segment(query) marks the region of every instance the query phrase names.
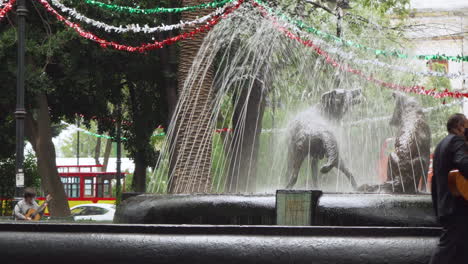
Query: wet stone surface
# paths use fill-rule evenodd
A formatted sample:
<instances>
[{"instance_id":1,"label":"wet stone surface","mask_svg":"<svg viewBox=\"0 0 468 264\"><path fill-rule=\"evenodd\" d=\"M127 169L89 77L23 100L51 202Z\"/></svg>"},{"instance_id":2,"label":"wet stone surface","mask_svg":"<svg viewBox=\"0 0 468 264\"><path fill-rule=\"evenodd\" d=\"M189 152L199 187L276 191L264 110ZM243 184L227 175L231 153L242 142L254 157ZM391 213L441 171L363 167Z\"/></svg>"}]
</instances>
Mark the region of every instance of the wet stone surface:
<instances>
[{"instance_id":1,"label":"wet stone surface","mask_svg":"<svg viewBox=\"0 0 468 264\"><path fill-rule=\"evenodd\" d=\"M125 200L117 210L114 222L119 223L150 224L203 224L226 225L230 224L237 225L274 225L276 221L275 204L276 200L274 195L142 195L138 195ZM312 225L330 226L389 226L422 227L438 226L432 208L432 204L430 195L417 195L347 194L324 193L320 198L313 218Z\"/></svg>"}]
</instances>

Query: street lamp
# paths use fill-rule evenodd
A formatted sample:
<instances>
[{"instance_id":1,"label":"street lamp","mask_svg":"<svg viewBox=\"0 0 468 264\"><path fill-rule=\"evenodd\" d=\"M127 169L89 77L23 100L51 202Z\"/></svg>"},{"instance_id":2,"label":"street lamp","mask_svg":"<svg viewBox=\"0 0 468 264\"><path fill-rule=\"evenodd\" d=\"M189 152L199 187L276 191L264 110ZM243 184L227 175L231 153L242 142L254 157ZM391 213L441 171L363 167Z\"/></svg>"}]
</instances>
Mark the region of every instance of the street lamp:
<instances>
[{"instance_id":1,"label":"street lamp","mask_svg":"<svg viewBox=\"0 0 468 264\"><path fill-rule=\"evenodd\" d=\"M121 104L120 101L117 105L117 119L116 117L117 125L117 131L116 136L117 150L116 148L117 153L116 170L117 168L116 179L116 201L117 205L120 203L121 199L121 175L122 177L121 170L121 134L122 114Z\"/></svg>"},{"instance_id":2,"label":"street lamp","mask_svg":"<svg viewBox=\"0 0 468 264\"><path fill-rule=\"evenodd\" d=\"M25 79L25 30L26 18L28 11L26 7L26 0L18 0L17 5L17 22L18 26L17 35L18 40L17 69L17 101L15 113L16 123L16 183L15 196L17 197L22 196L24 188L24 121L26 113L24 105L24 97L25 91L24 87Z\"/></svg>"}]
</instances>

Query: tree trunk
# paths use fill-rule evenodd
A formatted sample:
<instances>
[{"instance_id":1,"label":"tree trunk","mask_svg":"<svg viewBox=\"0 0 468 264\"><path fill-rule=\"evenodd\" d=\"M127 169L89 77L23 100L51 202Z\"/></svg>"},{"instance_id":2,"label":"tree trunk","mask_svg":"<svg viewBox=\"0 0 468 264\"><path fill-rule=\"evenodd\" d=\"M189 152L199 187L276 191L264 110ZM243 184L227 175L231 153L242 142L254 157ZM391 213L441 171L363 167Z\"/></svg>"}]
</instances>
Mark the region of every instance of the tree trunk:
<instances>
[{"instance_id":1,"label":"tree trunk","mask_svg":"<svg viewBox=\"0 0 468 264\"><path fill-rule=\"evenodd\" d=\"M179 82L178 86L179 98L187 98L185 102L179 101L179 105L175 127L175 133L171 139L173 146L175 146L175 150L170 158L169 183L168 191L172 193L210 192L211 188L211 177L212 133L210 125L212 106L212 88L214 72L212 66L208 67L206 61L201 63L200 68L204 69L208 68L205 76L202 79L203 74L197 74L199 76L191 86L189 90L183 90L189 71L206 34L202 33L190 39L181 41L180 47L178 77ZM195 12L184 12L181 19L184 21L190 21L212 12L212 9L206 9ZM194 0L184 0L181 5L186 6L196 5L211 1ZM185 31L191 31L194 27L187 27Z\"/></svg>"},{"instance_id":2,"label":"tree trunk","mask_svg":"<svg viewBox=\"0 0 468 264\"><path fill-rule=\"evenodd\" d=\"M146 192L146 181L148 162L151 156L150 151L151 146L148 146L153 130L154 126L148 124L148 119L144 116L148 113L143 110L148 109L148 102L145 100L147 96L142 87L129 86L129 88L131 111L133 122L133 132L135 135L135 140L133 143L136 148L133 155L135 164L135 168L133 176L132 187L135 192Z\"/></svg>"},{"instance_id":3,"label":"tree trunk","mask_svg":"<svg viewBox=\"0 0 468 264\"><path fill-rule=\"evenodd\" d=\"M132 187L133 191L138 192L145 192L146 190L146 179L147 169L148 165L145 156L140 153L142 152L138 152L135 157L134 161L135 165L135 168L133 178Z\"/></svg>"},{"instance_id":4,"label":"tree trunk","mask_svg":"<svg viewBox=\"0 0 468 264\"><path fill-rule=\"evenodd\" d=\"M168 111L167 122L169 124L173 116L177 103L178 96L177 95L177 82L173 75L178 71L174 62L177 55L176 48L178 47L175 45L170 45L162 49L160 53L161 65L164 76L164 87L163 92L167 102L168 107ZM175 20L173 14L169 13L168 16L168 24L173 24ZM172 31L169 31L167 37L170 38L174 37ZM169 5L172 7L172 4Z\"/></svg>"},{"instance_id":5,"label":"tree trunk","mask_svg":"<svg viewBox=\"0 0 468 264\"><path fill-rule=\"evenodd\" d=\"M56 167L56 155L55 148L52 141L51 121L50 119L47 99L46 94L42 93L37 96L38 105L37 120L33 119L32 114L27 114L26 131L26 135L36 153L39 173L41 177L42 187L45 194L50 193L53 198L49 205L51 216L58 217L65 217L70 216L70 212L67 197Z\"/></svg>"},{"instance_id":6,"label":"tree trunk","mask_svg":"<svg viewBox=\"0 0 468 264\"><path fill-rule=\"evenodd\" d=\"M232 121L234 130L230 141L227 153L229 153L229 166L227 172L226 192L254 192L256 186L257 162L260 139L260 135L262 128L262 123L265 105L264 95L262 91L262 83L256 79L252 88L242 90L235 108Z\"/></svg>"},{"instance_id":7,"label":"tree trunk","mask_svg":"<svg viewBox=\"0 0 468 264\"><path fill-rule=\"evenodd\" d=\"M98 136L95 148L94 158L95 160L95 164L97 165L101 165L99 160L101 149L101 138L99 137Z\"/></svg>"},{"instance_id":8,"label":"tree trunk","mask_svg":"<svg viewBox=\"0 0 468 264\"><path fill-rule=\"evenodd\" d=\"M107 139L106 144L104 155L103 166L102 171L105 172L107 171L108 164L110 155L111 154L112 146L112 141L111 139Z\"/></svg>"}]
</instances>

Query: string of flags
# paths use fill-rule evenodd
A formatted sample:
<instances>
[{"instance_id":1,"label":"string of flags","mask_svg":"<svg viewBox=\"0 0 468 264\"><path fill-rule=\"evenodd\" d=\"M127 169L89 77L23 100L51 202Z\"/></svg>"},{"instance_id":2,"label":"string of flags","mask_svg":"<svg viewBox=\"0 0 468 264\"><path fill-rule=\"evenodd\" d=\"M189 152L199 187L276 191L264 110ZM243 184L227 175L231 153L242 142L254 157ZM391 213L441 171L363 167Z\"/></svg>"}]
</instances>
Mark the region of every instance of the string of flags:
<instances>
[{"instance_id":1,"label":"string of flags","mask_svg":"<svg viewBox=\"0 0 468 264\"><path fill-rule=\"evenodd\" d=\"M377 79L360 70L353 68L348 64L340 63L329 55L333 53L357 65L367 64L421 76L440 77L455 79L460 78L467 79L468 75L460 72L454 73L447 73L432 71L416 71L409 67L391 64L375 59L363 59L352 53L336 47L326 49L322 47L331 45L320 41L326 41L343 46L356 48L370 52L376 56L389 56L403 59L446 60L458 62L468 62L468 56L459 55L449 56L444 54L422 55L409 55L403 52L394 50L386 50L369 47L353 41L343 39L308 25L302 20L292 18L278 9L270 7L264 0L216 0L198 5L181 7L169 8L164 7L146 8L116 5L95 0L85 0L85 4L112 11L146 15L162 13L174 13L207 9L213 9L209 14L190 21L181 21L175 24L154 26L134 24L120 25L111 25L89 17L81 13L74 8L66 6L62 0L32 0L38 2L50 13L67 26L73 29L81 36L97 43L104 48L110 48L123 51L143 53L169 45L185 39L189 39L201 33L209 31L223 19L235 11L244 3L249 3L259 8L264 18L271 19L279 30L287 37L313 49L316 53L324 58L325 62L340 70L354 74L368 81L387 88L407 92L432 96L436 98L443 98L448 97L459 98L468 97L468 94L455 91L439 91L419 85L407 86L391 83ZM159 41L144 43L135 46L119 43L105 39L92 32L86 30L80 25L70 19L81 22L107 32L126 33L137 33L152 34L165 31L180 30L189 27L197 26L191 31L182 33L176 36ZM16 0L0 0L0 22L12 10ZM311 34L319 38L319 41L306 40L302 37L303 33ZM67 14L68 18L63 15Z\"/></svg>"}]
</instances>

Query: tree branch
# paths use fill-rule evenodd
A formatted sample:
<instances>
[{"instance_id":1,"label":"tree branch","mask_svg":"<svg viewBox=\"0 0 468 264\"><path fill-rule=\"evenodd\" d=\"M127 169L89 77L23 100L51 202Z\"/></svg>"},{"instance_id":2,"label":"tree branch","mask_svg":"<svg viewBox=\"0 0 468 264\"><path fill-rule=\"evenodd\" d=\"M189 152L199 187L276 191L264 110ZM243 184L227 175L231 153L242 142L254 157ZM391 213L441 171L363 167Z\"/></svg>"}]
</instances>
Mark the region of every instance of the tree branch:
<instances>
[{"instance_id":1,"label":"tree branch","mask_svg":"<svg viewBox=\"0 0 468 264\"><path fill-rule=\"evenodd\" d=\"M311 0L306 0L305 2L313 5L318 8L322 9L335 16L337 15L336 12L335 12L331 9L318 3Z\"/></svg>"}]
</instances>

